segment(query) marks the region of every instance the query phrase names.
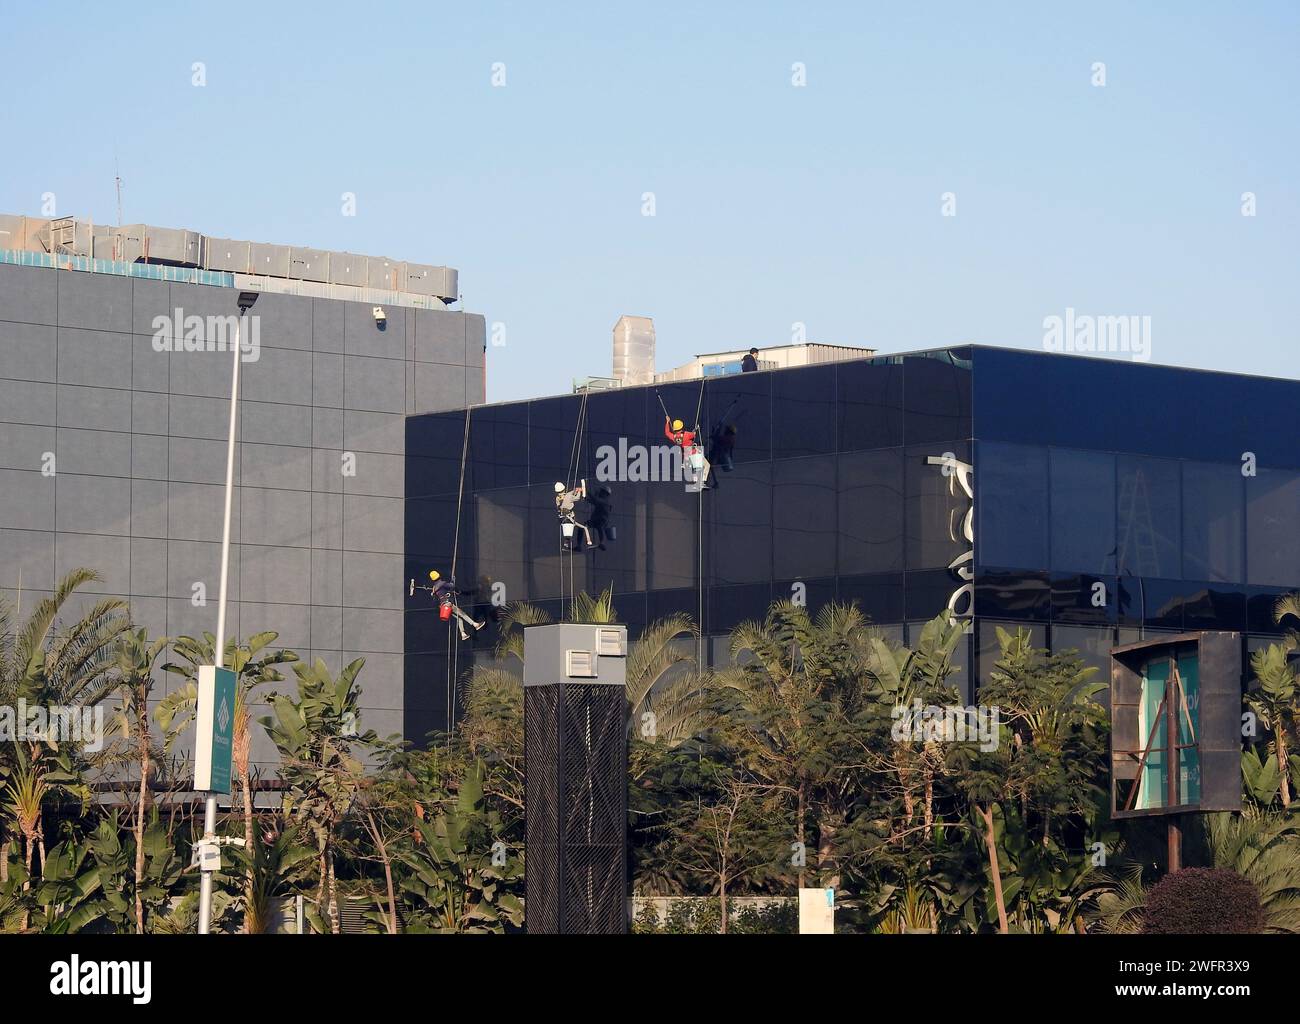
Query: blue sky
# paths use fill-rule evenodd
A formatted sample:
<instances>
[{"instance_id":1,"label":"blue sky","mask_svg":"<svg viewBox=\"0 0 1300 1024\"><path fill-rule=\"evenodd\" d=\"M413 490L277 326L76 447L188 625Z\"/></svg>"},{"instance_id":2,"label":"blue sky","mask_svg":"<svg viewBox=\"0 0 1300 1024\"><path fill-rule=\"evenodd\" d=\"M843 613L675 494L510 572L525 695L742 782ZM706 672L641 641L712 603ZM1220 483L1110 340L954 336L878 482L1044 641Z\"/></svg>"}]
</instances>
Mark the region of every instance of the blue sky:
<instances>
[{"instance_id":1,"label":"blue sky","mask_svg":"<svg viewBox=\"0 0 1300 1024\"><path fill-rule=\"evenodd\" d=\"M899 350L966 341L1041 349L1045 316L1149 314L1153 362L1296 377L1299 210L1300 7L1292 3L1002 4L400 4L218 5L20 4L2 0L0 34L7 38L0 211L38 214L42 192L55 192L59 213L114 220L114 174L121 167L126 220L459 267L465 308L506 326L506 345L487 352L490 401L565 391L574 376L609 373L611 327L622 312L654 317L661 370L708 350L787 343L797 321L811 340ZM357 216L341 216L341 193L357 194ZM1256 193L1257 216L1241 216L1241 193ZM941 216L942 193L956 193L956 217ZM193 62L205 63L207 85L191 86ZM505 63L506 87L492 87L493 63ZM805 65L807 86L791 86L793 63ZM654 192L656 216L642 216L642 193ZM1106 86L1090 84L1096 61L1106 63Z\"/></svg>"}]
</instances>

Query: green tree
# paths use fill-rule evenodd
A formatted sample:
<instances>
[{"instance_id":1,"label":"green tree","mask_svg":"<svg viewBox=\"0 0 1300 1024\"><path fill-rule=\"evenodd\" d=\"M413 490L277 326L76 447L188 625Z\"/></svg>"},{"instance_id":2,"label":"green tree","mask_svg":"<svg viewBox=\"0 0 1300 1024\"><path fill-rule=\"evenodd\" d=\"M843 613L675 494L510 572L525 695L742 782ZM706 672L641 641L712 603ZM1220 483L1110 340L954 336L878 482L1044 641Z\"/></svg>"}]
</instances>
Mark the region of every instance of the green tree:
<instances>
[{"instance_id":1,"label":"green tree","mask_svg":"<svg viewBox=\"0 0 1300 1024\"><path fill-rule=\"evenodd\" d=\"M281 777L286 787L283 802L284 812L305 828L316 844L319 880L314 924L337 934L340 930L335 857L336 829L361 784L363 766L353 752L355 747L372 745L377 738L372 730L359 731L361 689L355 683L365 659L351 661L335 678L320 658L311 666L296 665L297 699L278 693L271 698L274 715L261 719L281 757Z\"/></svg>"},{"instance_id":2,"label":"green tree","mask_svg":"<svg viewBox=\"0 0 1300 1024\"><path fill-rule=\"evenodd\" d=\"M997 742L991 751L971 742L952 744L948 763L982 836L999 932L1009 932L1008 906L1018 900L1024 909L1022 927L1035 919L1036 901L1044 890L1055 895L1054 914L1069 906L1076 917L1081 907L1068 893L1088 876L1090 864L1069 851L1061 836L1062 825L1071 820L1093 821L1103 801L1106 741L1104 709L1090 698L1104 687L1090 679L1096 670L1085 667L1073 652L1050 653L1032 647L1025 629L1012 634L998 627L1001 655L980 693L981 707L998 710ZM1004 880L1003 867L1012 869L1009 886Z\"/></svg>"},{"instance_id":3,"label":"green tree","mask_svg":"<svg viewBox=\"0 0 1300 1024\"><path fill-rule=\"evenodd\" d=\"M19 709L38 710L51 720L55 711L65 720L102 702L116 685L112 677L118 640L129 628L127 603L117 598L97 599L72 619L64 614L85 586L102 580L96 572L80 567L61 578L50 596L37 600L24 620L20 593L17 603L0 600L0 713L18 725ZM100 736L71 740L33 730L19 742L0 744L0 794L5 794L7 814L0 816L0 885L7 880L10 867L9 851L16 836L25 843L28 854L24 890L34 885L33 866L43 872L45 861L44 815L47 802L70 795L84 804L91 794L81 774L87 762L86 746L96 746Z\"/></svg>"},{"instance_id":4,"label":"green tree","mask_svg":"<svg viewBox=\"0 0 1300 1024\"><path fill-rule=\"evenodd\" d=\"M482 786L483 766L475 765L464 776L454 799L415 818L408 840L401 847L396 857L403 869L399 888L403 919L410 932L502 932L507 924L517 928L523 922L523 905L518 895L523 876L522 859L517 850L503 840L501 817L485 803Z\"/></svg>"},{"instance_id":5,"label":"green tree","mask_svg":"<svg viewBox=\"0 0 1300 1024\"><path fill-rule=\"evenodd\" d=\"M785 833L763 805L761 798L766 786L748 778L741 767L704 758L698 765L702 784L694 801L683 801L672 809L668 819L665 840L673 864L685 874L706 879L709 893L719 898L720 932L726 935L731 915L728 899L735 887L761 881L780 872Z\"/></svg>"},{"instance_id":6,"label":"green tree","mask_svg":"<svg viewBox=\"0 0 1300 1024\"><path fill-rule=\"evenodd\" d=\"M132 818L135 855L134 865L135 893L134 907L136 932L143 935L145 929L143 885L145 850L144 834L150 793L149 784L154 753L150 729L149 701L152 693L155 666L168 642L165 637L150 641L144 628L125 635L118 645L115 676L121 703L116 714L118 729L126 745L124 759L132 760L138 777L138 785Z\"/></svg>"},{"instance_id":7,"label":"green tree","mask_svg":"<svg viewBox=\"0 0 1300 1024\"><path fill-rule=\"evenodd\" d=\"M1263 748L1276 766L1276 785L1284 808L1288 808L1292 800L1292 779L1300 780L1300 756L1293 752L1297 749L1294 740L1300 727L1300 687L1297 683L1296 670L1288 658L1289 648L1284 644L1271 644L1254 652L1251 657L1251 669L1258 686L1246 692L1245 700L1248 707L1269 734Z\"/></svg>"},{"instance_id":8,"label":"green tree","mask_svg":"<svg viewBox=\"0 0 1300 1024\"><path fill-rule=\"evenodd\" d=\"M823 607L814 619L805 608L786 601L773 604L763 622L744 622L733 630L730 647L731 665L715 673L716 697L712 730L720 744L735 751L745 767L764 788L769 807L794 804L793 869L802 888L806 872L807 828L811 821L817 831L817 866L822 885L839 886L841 831L851 816L861 763L848 760L854 741L852 722L868 700L869 667L877 637L857 607L834 604Z\"/></svg>"}]
</instances>

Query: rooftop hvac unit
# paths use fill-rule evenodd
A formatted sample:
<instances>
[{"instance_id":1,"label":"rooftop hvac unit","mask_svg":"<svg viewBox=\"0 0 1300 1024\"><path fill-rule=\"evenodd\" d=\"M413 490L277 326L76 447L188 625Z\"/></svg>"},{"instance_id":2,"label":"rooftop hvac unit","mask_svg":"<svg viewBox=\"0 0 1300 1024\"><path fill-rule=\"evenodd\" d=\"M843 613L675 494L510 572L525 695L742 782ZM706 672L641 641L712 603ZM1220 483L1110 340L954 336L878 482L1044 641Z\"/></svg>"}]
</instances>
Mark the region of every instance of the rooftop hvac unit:
<instances>
[{"instance_id":1,"label":"rooftop hvac unit","mask_svg":"<svg viewBox=\"0 0 1300 1024\"><path fill-rule=\"evenodd\" d=\"M70 253L75 251L76 235L76 223L74 218L59 218L50 221L48 226L49 234L49 251Z\"/></svg>"},{"instance_id":2,"label":"rooftop hvac unit","mask_svg":"<svg viewBox=\"0 0 1300 1024\"><path fill-rule=\"evenodd\" d=\"M626 315L619 318L613 330L613 376L626 385L654 384L655 350L655 333L652 318Z\"/></svg>"}]
</instances>

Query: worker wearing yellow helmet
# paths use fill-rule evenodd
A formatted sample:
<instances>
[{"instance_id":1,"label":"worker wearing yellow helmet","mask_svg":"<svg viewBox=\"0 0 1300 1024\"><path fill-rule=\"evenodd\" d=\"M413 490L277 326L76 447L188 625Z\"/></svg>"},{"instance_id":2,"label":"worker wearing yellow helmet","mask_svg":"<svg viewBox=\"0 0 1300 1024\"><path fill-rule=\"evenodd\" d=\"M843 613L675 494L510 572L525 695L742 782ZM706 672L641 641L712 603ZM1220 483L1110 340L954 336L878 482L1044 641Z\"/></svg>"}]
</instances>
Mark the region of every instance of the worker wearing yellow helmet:
<instances>
[{"instance_id":1,"label":"worker wearing yellow helmet","mask_svg":"<svg viewBox=\"0 0 1300 1024\"><path fill-rule=\"evenodd\" d=\"M476 621L457 606L455 599L457 592L454 577L443 578L439 571L434 568L428 575L431 582L430 593L440 604L444 610L443 619L453 615L458 619L457 623L461 640L468 639L464 623L480 631L486 623Z\"/></svg>"},{"instance_id":2,"label":"worker wearing yellow helmet","mask_svg":"<svg viewBox=\"0 0 1300 1024\"><path fill-rule=\"evenodd\" d=\"M680 419L670 419L666 415L664 432L666 437L681 448L684 459L690 467L693 473L697 473L700 485L707 488L710 466L696 442L696 431L685 429L685 423Z\"/></svg>"}]
</instances>

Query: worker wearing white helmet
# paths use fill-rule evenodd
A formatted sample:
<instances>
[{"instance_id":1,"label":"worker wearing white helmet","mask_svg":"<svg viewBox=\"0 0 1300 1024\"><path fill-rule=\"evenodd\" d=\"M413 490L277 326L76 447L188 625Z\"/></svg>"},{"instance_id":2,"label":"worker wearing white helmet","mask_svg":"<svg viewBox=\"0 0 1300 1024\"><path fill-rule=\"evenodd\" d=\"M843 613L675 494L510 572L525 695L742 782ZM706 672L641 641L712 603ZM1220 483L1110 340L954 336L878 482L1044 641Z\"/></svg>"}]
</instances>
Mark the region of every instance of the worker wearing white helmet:
<instances>
[{"instance_id":1,"label":"worker wearing white helmet","mask_svg":"<svg viewBox=\"0 0 1300 1024\"><path fill-rule=\"evenodd\" d=\"M576 503L586 497L586 482L582 479L577 487L570 489L561 481L554 484L556 509L560 522L565 546L572 548L575 530L580 529L585 537L585 546L592 546L590 531L586 525L576 520Z\"/></svg>"}]
</instances>

